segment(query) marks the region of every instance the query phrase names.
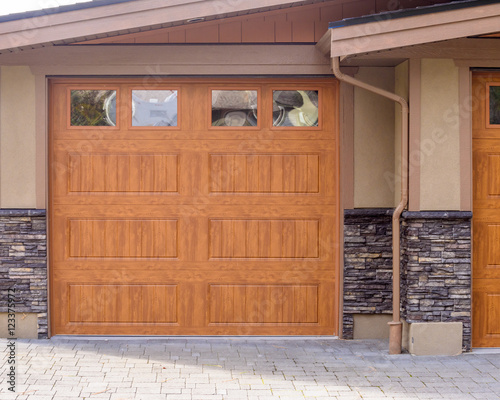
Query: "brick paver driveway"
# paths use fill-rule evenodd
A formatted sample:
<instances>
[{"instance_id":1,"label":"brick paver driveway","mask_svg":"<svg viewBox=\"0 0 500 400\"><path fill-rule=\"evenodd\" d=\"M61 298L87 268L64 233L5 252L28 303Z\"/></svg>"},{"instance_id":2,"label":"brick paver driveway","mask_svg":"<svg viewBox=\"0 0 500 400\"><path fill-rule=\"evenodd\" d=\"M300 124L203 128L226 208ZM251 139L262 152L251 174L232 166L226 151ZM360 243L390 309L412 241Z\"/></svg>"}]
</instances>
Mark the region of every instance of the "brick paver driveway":
<instances>
[{"instance_id":1,"label":"brick paver driveway","mask_svg":"<svg viewBox=\"0 0 500 400\"><path fill-rule=\"evenodd\" d=\"M16 393L9 392L9 340L0 339L4 351L1 365L0 388L0 399L60 400L79 399L141 400L176 399L208 400L237 399L340 399L344 400L355 399L500 399L500 353L475 352L453 357L418 357L407 354L388 356L388 343L383 341L346 341L327 338L160 338L156 339L120 338L78 338L56 337L49 340L16 340L15 345L15 375Z\"/></svg>"}]
</instances>

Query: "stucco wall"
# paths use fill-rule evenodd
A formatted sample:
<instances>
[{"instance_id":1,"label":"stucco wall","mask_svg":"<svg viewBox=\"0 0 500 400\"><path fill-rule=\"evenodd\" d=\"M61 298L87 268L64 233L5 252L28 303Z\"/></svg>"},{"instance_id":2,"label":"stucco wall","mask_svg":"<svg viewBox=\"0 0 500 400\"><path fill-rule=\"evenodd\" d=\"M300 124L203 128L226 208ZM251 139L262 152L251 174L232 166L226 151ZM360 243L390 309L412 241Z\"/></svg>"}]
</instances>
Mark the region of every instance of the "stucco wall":
<instances>
[{"instance_id":1,"label":"stucco wall","mask_svg":"<svg viewBox=\"0 0 500 400\"><path fill-rule=\"evenodd\" d=\"M354 208L394 207L394 167L395 163L394 146L394 122L395 108L393 102L380 96L359 88L355 88L354 101ZM379 67L375 68L359 68L359 72L354 77L363 81L384 89L394 92L395 82L394 68Z\"/></svg>"},{"instance_id":2,"label":"stucco wall","mask_svg":"<svg viewBox=\"0 0 500 400\"><path fill-rule=\"evenodd\" d=\"M35 78L31 73L29 67L5 67L0 68L0 208L36 208L36 169L35 109Z\"/></svg>"},{"instance_id":3,"label":"stucco wall","mask_svg":"<svg viewBox=\"0 0 500 400\"><path fill-rule=\"evenodd\" d=\"M459 90L458 69L452 60L442 59L422 59L421 64L421 138L420 147L421 151L420 182L420 210L460 210L460 166L458 109L459 99Z\"/></svg>"}]
</instances>

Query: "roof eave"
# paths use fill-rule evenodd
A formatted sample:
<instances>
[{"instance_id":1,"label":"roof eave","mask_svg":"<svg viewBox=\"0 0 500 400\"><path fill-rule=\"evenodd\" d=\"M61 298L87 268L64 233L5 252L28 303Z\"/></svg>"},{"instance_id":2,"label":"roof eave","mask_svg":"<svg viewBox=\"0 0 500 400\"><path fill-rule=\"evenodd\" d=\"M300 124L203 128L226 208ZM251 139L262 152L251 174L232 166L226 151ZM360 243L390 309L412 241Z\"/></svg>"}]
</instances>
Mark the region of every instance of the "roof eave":
<instances>
[{"instance_id":1,"label":"roof eave","mask_svg":"<svg viewBox=\"0 0 500 400\"><path fill-rule=\"evenodd\" d=\"M137 1L124 2L116 4L52 14L31 18L14 20L0 23L0 51L21 49L41 45L51 45L55 42L69 41L73 39L104 34L154 25L160 25L179 22L185 23L189 19L210 17L262 9L277 6L304 3L299 1L269 0L254 0L250 2L228 2L217 0L152 0L147 2Z\"/></svg>"},{"instance_id":2,"label":"roof eave","mask_svg":"<svg viewBox=\"0 0 500 400\"><path fill-rule=\"evenodd\" d=\"M433 14L419 15L396 19L388 19L350 26L331 28L326 35L330 41L330 57L352 56L397 48L485 34L499 31L500 22L500 4L495 4L473 7L465 9L446 11ZM325 47L325 39L323 39L323 50Z\"/></svg>"}]
</instances>

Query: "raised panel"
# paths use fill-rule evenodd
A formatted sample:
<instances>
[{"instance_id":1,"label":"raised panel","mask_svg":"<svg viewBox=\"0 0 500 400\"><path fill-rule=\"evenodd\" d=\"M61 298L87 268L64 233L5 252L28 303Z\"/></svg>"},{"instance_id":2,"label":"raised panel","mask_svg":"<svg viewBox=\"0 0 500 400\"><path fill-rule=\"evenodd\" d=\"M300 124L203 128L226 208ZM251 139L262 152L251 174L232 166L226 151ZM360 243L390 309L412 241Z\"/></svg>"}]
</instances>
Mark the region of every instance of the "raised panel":
<instances>
[{"instance_id":1,"label":"raised panel","mask_svg":"<svg viewBox=\"0 0 500 400\"><path fill-rule=\"evenodd\" d=\"M103 258L107 257L120 258L175 258L178 254L178 221L171 219L68 219L68 250L70 258Z\"/></svg>"},{"instance_id":2,"label":"raised panel","mask_svg":"<svg viewBox=\"0 0 500 400\"><path fill-rule=\"evenodd\" d=\"M245 258L253 259L278 258L305 259L319 257L319 220L295 219L260 220L250 219L211 219L209 225L210 253L208 257L218 259Z\"/></svg>"},{"instance_id":3,"label":"raised panel","mask_svg":"<svg viewBox=\"0 0 500 400\"><path fill-rule=\"evenodd\" d=\"M110 285L86 284L68 284L69 322L75 323L177 323L177 285L126 285L122 284Z\"/></svg>"},{"instance_id":4,"label":"raised panel","mask_svg":"<svg viewBox=\"0 0 500 400\"><path fill-rule=\"evenodd\" d=\"M264 194L281 193L319 193L319 166L320 158L318 154L272 154L268 155L260 154L210 154L210 190L214 193L260 193Z\"/></svg>"},{"instance_id":5,"label":"raised panel","mask_svg":"<svg viewBox=\"0 0 500 400\"><path fill-rule=\"evenodd\" d=\"M473 224L473 230L474 234L473 241L473 253L474 279L495 278L500 278L500 220L489 212L479 210Z\"/></svg>"},{"instance_id":6,"label":"raised panel","mask_svg":"<svg viewBox=\"0 0 500 400\"><path fill-rule=\"evenodd\" d=\"M485 224L485 229L487 229L487 247L486 251L487 255L487 262L484 268L500 268L500 224Z\"/></svg>"},{"instance_id":7,"label":"raised panel","mask_svg":"<svg viewBox=\"0 0 500 400\"><path fill-rule=\"evenodd\" d=\"M491 335L500 335L500 286L498 290L499 293L486 293L486 302L485 307L487 315L486 314L487 320L487 330L486 334Z\"/></svg>"},{"instance_id":8,"label":"raised panel","mask_svg":"<svg viewBox=\"0 0 500 400\"><path fill-rule=\"evenodd\" d=\"M210 297L210 323L215 324L221 323L250 324L254 323L263 324L278 324L282 323L293 324L318 323L318 285L314 284L296 285L251 285L210 285L209 293Z\"/></svg>"},{"instance_id":9,"label":"raised panel","mask_svg":"<svg viewBox=\"0 0 500 400\"><path fill-rule=\"evenodd\" d=\"M488 154L488 159L487 182L488 186L487 195L490 196L500 196L500 155L496 154Z\"/></svg>"},{"instance_id":10,"label":"raised panel","mask_svg":"<svg viewBox=\"0 0 500 400\"><path fill-rule=\"evenodd\" d=\"M68 185L70 193L107 193L118 192L122 193L133 192L178 192L178 174L179 168L177 155L167 154L69 154L69 180Z\"/></svg>"}]
</instances>

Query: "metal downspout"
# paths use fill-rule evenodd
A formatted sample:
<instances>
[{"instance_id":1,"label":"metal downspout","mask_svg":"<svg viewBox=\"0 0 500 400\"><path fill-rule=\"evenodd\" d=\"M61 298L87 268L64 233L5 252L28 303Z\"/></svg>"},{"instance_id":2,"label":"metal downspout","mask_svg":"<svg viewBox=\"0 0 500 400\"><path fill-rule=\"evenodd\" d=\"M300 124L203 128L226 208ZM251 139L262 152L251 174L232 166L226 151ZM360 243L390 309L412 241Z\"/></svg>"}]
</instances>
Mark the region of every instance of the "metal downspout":
<instances>
[{"instance_id":1,"label":"metal downspout","mask_svg":"<svg viewBox=\"0 0 500 400\"><path fill-rule=\"evenodd\" d=\"M394 211L392 219L392 225L393 291L393 320L389 323L390 327L389 350L389 354L400 354L402 345L402 324L400 320L400 217L408 202L408 119L409 109L407 101L402 97L390 92L371 85L344 74L340 70L340 57L332 57L332 67L335 77L342 81L364 89L387 98L401 105L401 154L402 158L401 165L401 199Z\"/></svg>"}]
</instances>

